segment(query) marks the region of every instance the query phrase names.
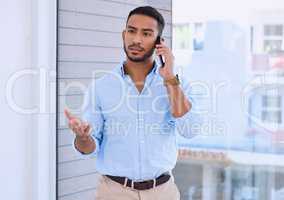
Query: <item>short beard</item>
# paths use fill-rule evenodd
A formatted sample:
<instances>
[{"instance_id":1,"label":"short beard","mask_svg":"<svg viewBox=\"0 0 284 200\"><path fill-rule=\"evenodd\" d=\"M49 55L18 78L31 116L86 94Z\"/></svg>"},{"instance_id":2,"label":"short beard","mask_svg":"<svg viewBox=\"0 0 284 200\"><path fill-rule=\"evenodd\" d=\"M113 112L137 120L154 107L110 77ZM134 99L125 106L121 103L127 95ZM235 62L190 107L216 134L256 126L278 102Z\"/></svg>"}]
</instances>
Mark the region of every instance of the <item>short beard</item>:
<instances>
[{"instance_id":1,"label":"short beard","mask_svg":"<svg viewBox=\"0 0 284 200\"><path fill-rule=\"evenodd\" d=\"M139 58L133 58L130 56L129 55L126 49L125 44L123 45L124 51L128 59L133 62L143 62L145 61L152 56L155 50L155 46L152 47L149 51L144 54L145 55Z\"/></svg>"}]
</instances>

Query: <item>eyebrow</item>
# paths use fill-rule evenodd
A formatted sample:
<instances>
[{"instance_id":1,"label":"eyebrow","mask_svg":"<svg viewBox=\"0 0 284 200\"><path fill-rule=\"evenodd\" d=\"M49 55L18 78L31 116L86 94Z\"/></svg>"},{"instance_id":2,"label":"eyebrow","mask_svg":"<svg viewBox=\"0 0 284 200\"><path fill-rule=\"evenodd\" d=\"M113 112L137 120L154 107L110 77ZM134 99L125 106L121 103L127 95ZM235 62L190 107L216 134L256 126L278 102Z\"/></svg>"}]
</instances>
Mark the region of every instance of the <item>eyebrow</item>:
<instances>
[{"instance_id":1,"label":"eyebrow","mask_svg":"<svg viewBox=\"0 0 284 200\"><path fill-rule=\"evenodd\" d=\"M152 29L146 28L141 30L146 31L154 32L154 30ZM132 29L137 30L137 28L133 26L129 25L127 25L127 28L131 28Z\"/></svg>"}]
</instances>

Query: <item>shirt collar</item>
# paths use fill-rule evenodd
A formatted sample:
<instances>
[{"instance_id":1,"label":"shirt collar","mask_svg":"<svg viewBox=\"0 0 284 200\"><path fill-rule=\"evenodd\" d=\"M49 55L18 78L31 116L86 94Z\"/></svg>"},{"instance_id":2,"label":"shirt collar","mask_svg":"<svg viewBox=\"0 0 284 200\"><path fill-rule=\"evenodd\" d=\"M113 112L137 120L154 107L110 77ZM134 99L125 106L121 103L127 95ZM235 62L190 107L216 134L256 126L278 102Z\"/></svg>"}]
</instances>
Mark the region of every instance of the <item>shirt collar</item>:
<instances>
[{"instance_id":1,"label":"shirt collar","mask_svg":"<svg viewBox=\"0 0 284 200\"><path fill-rule=\"evenodd\" d=\"M154 61L152 69L149 73L150 75L152 73L157 74L158 70L157 71L158 66L156 62L157 61ZM124 67L125 61L121 63L119 69L120 69L120 73L123 78L126 76L124 69Z\"/></svg>"}]
</instances>

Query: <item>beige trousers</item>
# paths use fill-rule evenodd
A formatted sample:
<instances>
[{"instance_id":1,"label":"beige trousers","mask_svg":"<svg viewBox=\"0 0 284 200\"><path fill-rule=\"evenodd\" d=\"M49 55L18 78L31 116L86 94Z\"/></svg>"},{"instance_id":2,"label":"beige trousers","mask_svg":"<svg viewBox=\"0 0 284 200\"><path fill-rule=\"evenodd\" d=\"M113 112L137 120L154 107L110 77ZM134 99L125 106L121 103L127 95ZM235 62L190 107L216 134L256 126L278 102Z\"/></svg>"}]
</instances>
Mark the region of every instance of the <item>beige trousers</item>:
<instances>
[{"instance_id":1,"label":"beige trousers","mask_svg":"<svg viewBox=\"0 0 284 200\"><path fill-rule=\"evenodd\" d=\"M125 187L122 185L118 183L103 175L99 178L99 181L97 187L95 196L95 200L180 200L180 193L174 181L172 175L170 179L170 180L165 183L148 190L136 190L129 187Z\"/></svg>"}]
</instances>

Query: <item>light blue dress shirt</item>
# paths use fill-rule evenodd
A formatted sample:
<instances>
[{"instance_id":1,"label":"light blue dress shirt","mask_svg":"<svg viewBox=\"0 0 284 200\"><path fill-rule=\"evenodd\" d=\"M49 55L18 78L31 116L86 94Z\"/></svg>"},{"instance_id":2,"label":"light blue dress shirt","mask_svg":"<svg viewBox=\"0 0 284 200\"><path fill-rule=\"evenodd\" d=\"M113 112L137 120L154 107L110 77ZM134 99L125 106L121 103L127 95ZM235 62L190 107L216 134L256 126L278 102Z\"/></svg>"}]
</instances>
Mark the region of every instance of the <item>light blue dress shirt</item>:
<instances>
[{"instance_id":1,"label":"light blue dress shirt","mask_svg":"<svg viewBox=\"0 0 284 200\"><path fill-rule=\"evenodd\" d=\"M163 173L172 170L176 163L178 150L177 137L176 132L191 137L199 133L194 133L193 124L201 124L201 116L191 110L186 114L179 118L174 118L170 111L170 105L166 88L163 84L163 79L159 73L159 67L154 63L152 70L147 76L145 81L144 88L140 94L129 75L124 73L123 62L101 78L94 80L85 94L82 119L90 123L93 129L91 135L96 144L96 150L89 154L80 154L86 157L96 157L96 168L99 173L104 174L127 177L132 180L139 181L152 179L157 177ZM196 104L190 93L190 85L183 79L181 79L181 86L186 96L192 104L192 110Z\"/></svg>"}]
</instances>

